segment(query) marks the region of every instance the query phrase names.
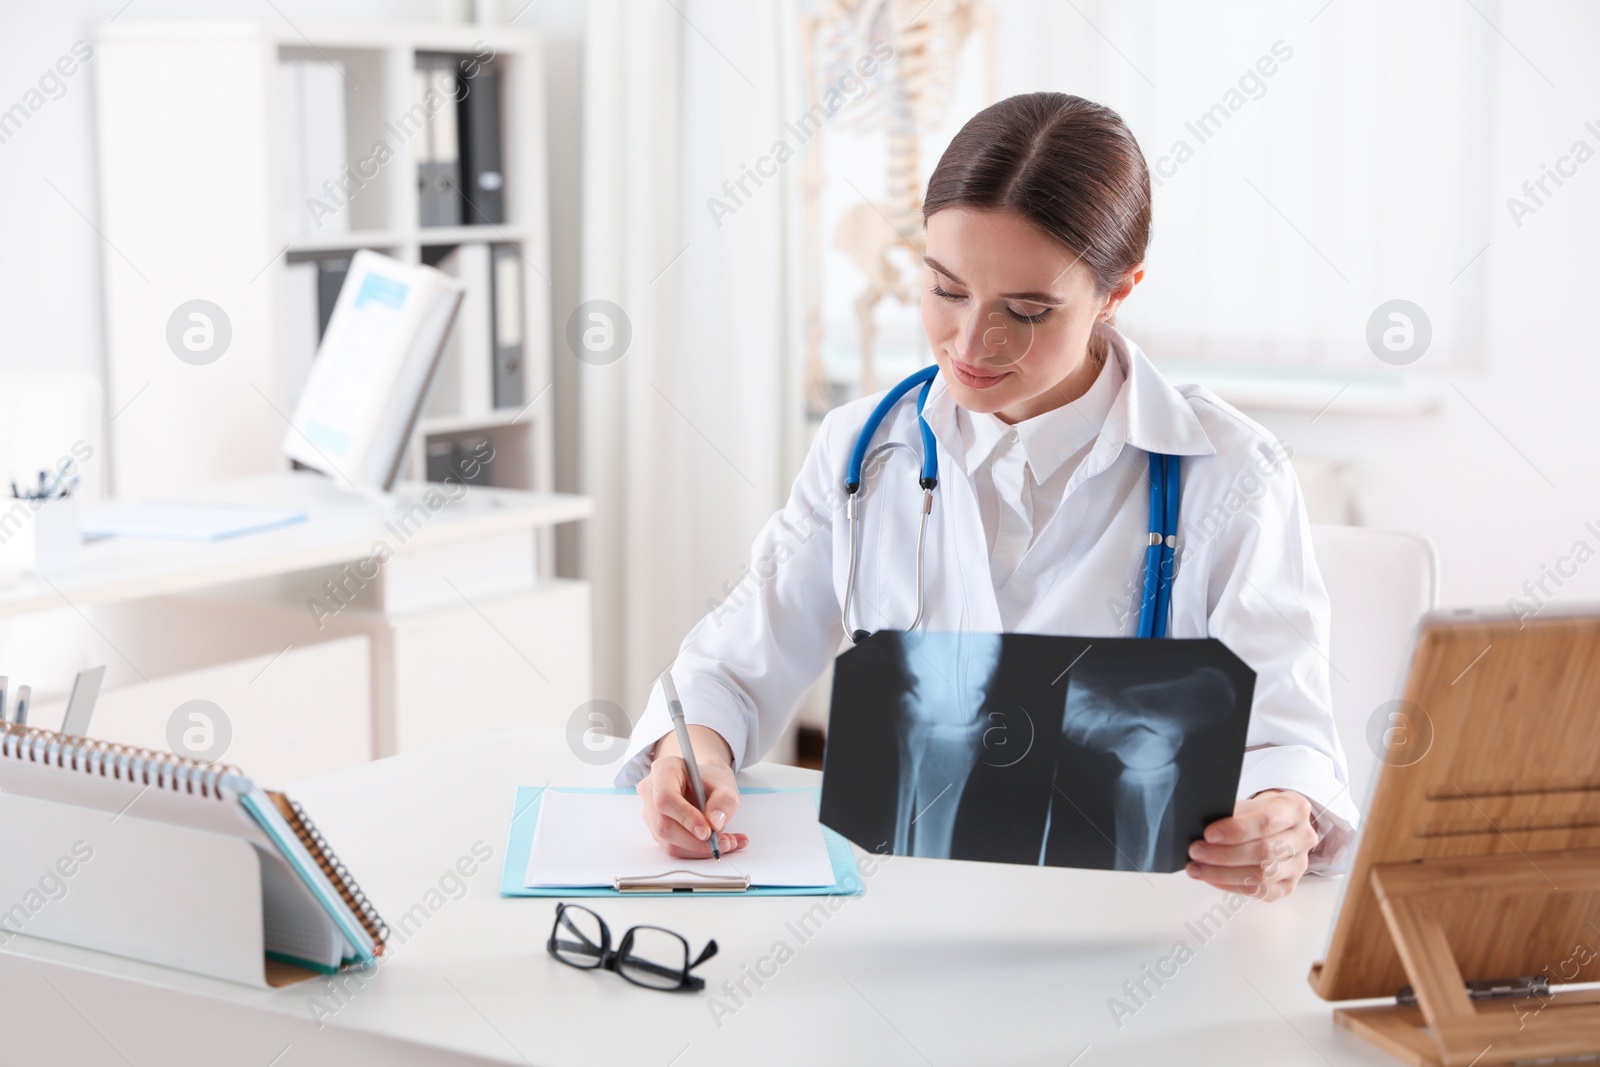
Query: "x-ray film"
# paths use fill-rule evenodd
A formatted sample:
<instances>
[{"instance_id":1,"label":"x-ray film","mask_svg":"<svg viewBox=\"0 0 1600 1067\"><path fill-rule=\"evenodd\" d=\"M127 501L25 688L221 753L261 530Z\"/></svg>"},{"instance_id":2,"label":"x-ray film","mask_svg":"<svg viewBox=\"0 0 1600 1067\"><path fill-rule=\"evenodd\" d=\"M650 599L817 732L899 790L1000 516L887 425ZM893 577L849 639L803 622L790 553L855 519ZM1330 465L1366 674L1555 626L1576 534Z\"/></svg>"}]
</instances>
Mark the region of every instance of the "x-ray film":
<instances>
[{"instance_id":1,"label":"x-ray film","mask_svg":"<svg viewBox=\"0 0 1600 1067\"><path fill-rule=\"evenodd\" d=\"M1162 640L939 632L880 632L839 656L836 664L821 800L821 821L868 850L886 854L1152 872L1178 871L1186 864L1188 847L1211 821L1231 814L1241 770L1256 675L1218 640Z\"/></svg>"}]
</instances>

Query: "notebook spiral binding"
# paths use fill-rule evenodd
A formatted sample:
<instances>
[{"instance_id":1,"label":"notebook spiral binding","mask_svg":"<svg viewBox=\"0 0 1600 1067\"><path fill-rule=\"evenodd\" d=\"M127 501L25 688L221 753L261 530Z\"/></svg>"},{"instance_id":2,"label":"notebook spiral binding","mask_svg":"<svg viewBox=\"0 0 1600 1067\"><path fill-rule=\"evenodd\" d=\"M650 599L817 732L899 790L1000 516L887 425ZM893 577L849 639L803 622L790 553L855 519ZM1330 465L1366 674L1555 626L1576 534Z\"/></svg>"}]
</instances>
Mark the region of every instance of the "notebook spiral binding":
<instances>
[{"instance_id":1,"label":"notebook spiral binding","mask_svg":"<svg viewBox=\"0 0 1600 1067\"><path fill-rule=\"evenodd\" d=\"M230 790L241 780L248 786L248 779L236 768L230 765L205 763L182 756L111 742L60 734L46 729L7 723L0 725L0 758L49 766L217 800L226 799L223 778Z\"/></svg>"},{"instance_id":2,"label":"notebook spiral binding","mask_svg":"<svg viewBox=\"0 0 1600 1067\"><path fill-rule=\"evenodd\" d=\"M254 783L234 765L209 764L178 755L111 742L67 735L43 728L0 723L0 759L47 766L224 802L254 790ZM390 932L387 925L299 804L278 793L267 793L288 824L375 943L380 954Z\"/></svg>"},{"instance_id":3,"label":"notebook spiral binding","mask_svg":"<svg viewBox=\"0 0 1600 1067\"><path fill-rule=\"evenodd\" d=\"M279 793L267 794L279 808L285 819L375 942L375 954L382 954L390 932L389 928L346 867L298 803Z\"/></svg>"}]
</instances>

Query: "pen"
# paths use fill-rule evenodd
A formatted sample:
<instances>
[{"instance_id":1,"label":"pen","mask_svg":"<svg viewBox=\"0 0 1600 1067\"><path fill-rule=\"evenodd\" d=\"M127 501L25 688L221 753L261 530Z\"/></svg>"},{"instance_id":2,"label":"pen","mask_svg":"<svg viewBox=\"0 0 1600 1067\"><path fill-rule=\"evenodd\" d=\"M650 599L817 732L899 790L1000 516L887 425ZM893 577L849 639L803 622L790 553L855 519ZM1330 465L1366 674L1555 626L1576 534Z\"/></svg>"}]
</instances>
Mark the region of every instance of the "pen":
<instances>
[{"instance_id":1,"label":"pen","mask_svg":"<svg viewBox=\"0 0 1600 1067\"><path fill-rule=\"evenodd\" d=\"M698 808L705 815L706 796L695 753L692 747L682 707L669 669L660 676L669 711L679 742L693 788ZM713 856L720 862L720 846L716 829L712 825L708 840Z\"/></svg>"},{"instance_id":2,"label":"pen","mask_svg":"<svg viewBox=\"0 0 1600 1067\"><path fill-rule=\"evenodd\" d=\"M7 717L7 696L9 688L9 680L8 676L0 675L0 724L4 724Z\"/></svg>"},{"instance_id":3,"label":"pen","mask_svg":"<svg viewBox=\"0 0 1600 1067\"><path fill-rule=\"evenodd\" d=\"M13 722L19 726L25 726L27 722L28 705L31 694L31 686L22 685L17 688Z\"/></svg>"},{"instance_id":4,"label":"pen","mask_svg":"<svg viewBox=\"0 0 1600 1067\"><path fill-rule=\"evenodd\" d=\"M41 496L48 498L53 497L62 484L65 478L65 470L58 472L55 478L46 486L42 487L41 492Z\"/></svg>"}]
</instances>

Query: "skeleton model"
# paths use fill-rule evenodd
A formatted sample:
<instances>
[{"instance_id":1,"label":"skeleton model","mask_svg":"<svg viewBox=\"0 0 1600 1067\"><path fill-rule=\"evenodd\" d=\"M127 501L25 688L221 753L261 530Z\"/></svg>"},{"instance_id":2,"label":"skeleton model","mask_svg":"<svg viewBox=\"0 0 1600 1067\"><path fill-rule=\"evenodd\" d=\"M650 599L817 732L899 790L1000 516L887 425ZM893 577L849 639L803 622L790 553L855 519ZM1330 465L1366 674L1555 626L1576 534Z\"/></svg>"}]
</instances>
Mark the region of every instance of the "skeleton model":
<instances>
[{"instance_id":1,"label":"skeleton model","mask_svg":"<svg viewBox=\"0 0 1600 1067\"><path fill-rule=\"evenodd\" d=\"M980 0L817 0L816 7L800 17L808 101L814 107L829 89L854 72L861 58L878 56L873 44L886 41L893 52L870 81L877 87L840 113L839 124L856 134L882 130L887 140L887 201L858 203L839 219L833 235L834 245L852 258L866 280L855 304L860 339L862 395L874 392L875 307L888 296L910 305L916 290L891 254L897 247L908 252L915 270L920 268L924 247L921 223L920 137L943 120L954 87L960 51L974 29L981 31L985 44L986 100L995 100L995 44L993 12ZM806 358L805 384L809 412L823 415L835 403L822 356L821 267L822 252L818 203L824 180L820 144L806 155L800 181L803 205L803 287Z\"/></svg>"}]
</instances>

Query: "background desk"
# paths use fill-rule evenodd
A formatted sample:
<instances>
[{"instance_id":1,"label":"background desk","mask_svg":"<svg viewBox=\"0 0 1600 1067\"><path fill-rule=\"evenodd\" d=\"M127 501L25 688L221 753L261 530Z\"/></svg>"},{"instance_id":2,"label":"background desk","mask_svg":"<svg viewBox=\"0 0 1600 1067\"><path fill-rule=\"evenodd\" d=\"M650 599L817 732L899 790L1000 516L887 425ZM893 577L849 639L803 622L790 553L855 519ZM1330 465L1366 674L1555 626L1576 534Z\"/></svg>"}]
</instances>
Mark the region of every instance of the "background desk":
<instances>
[{"instance_id":1,"label":"background desk","mask_svg":"<svg viewBox=\"0 0 1600 1067\"><path fill-rule=\"evenodd\" d=\"M714 936L722 951L702 968L707 992L677 996L639 989L612 975L578 973L545 955L554 906L549 899L501 899L496 889L515 784L605 784L614 768L588 766L572 755L561 732L527 730L348 769L292 787L395 928L410 914L409 935L363 988L355 982L320 1032L312 1020L311 997L338 1006L321 981L266 993L20 937L0 952L0 1003L8 1020L0 1061L32 1064L54 1047L73 1065L391 1063L503 1062L545 1065L842 1064L1262 1065L1392 1064L1332 1024L1331 1008L1312 995L1304 976L1324 943L1339 884L1313 879L1283 903L1246 905L1203 944L1190 929L1222 896L1186 878L896 859L881 865L860 898L837 898L837 911L812 912L828 898L604 899L593 905L617 934L634 923L659 923L684 934L695 950ZM1119 1029L1106 1005L1181 938L1196 951ZM724 982L756 968L781 940L794 952L719 1028L708 1007ZM743 776L747 785L815 784L815 772L762 764ZM495 852L452 896L454 867L481 840ZM432 1047L408 1052L396 1040Z\"/></svg>"},{"instance_id":2,"label":"background desk","mask_svg":"<svg viewBox=\"0 0 1600 1067\"><path fill-rule=\"evenodd\" d=\"M560 726L591 694L588 585L557 578L537 547L542 532L592 513L584 497L489 488L402 483L392 496L360 495L316 474L282 474L196 485L183 500L300 509L305 522L209 543L113 538L87 543L79 570L47 577L29 576L0 589L0 620L29 615L26 631L12 623L12 643L71 648L54 666L38 667L21 651L0 663L0 672L35 688L34 722L57 727L75 669L94 663L108 664L106 688L95 716L94 736L166 750L168 719L179 705L196 698L211 701L231 720L232 746L223 756L268 781L281 781L476 734L532 725ZM380 544L391 558L377 562Z\"/></svg>"}]
</instances>

